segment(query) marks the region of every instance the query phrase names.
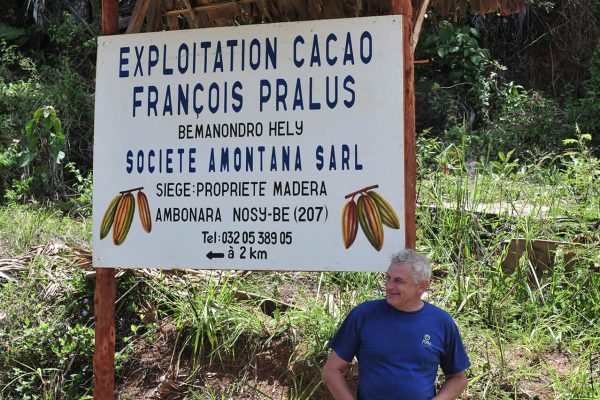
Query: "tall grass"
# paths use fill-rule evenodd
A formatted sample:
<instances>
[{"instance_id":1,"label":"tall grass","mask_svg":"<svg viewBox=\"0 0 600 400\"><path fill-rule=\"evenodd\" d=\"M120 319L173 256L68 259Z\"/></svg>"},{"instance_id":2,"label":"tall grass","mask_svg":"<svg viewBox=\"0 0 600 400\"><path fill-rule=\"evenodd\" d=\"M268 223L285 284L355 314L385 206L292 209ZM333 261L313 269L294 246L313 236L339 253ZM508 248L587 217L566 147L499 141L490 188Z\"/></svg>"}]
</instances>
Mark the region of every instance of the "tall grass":
<instances>
[{"instance_id":1,"label":"tall grass","mask_svg":"<svg viewBox=\"0 0 600 400\"><path fill-rule=\"evenodd\" d=\"M11 204L5 207L0 208L0 246L8 256L18 256L34 245L43 244L59 241L81 246L89 247L91 232L91 219L73 220L60 211L53 208L36 205L25 205Z\"/></svg>"},{"instance_id":2,"label":"tall grass","mask_svg":"<svg viewBox=\"0 0 600 400\"><path fill-rule=\"evenodd\" d=\"M481 386L470 390L471 396L489 398L518 397L530 388L521 387L525 381L540 380L552 386L551 398L597 398L600 394L597 381L600 370L597 360L600 341L600 242L594 230L599 220L597 186L591 189L589 179L577 178L584 170L587 176L596 176L600 171L598 161L585 146L580 135L574 142L578 147L573 151L553 157L545 156L538 163L526 164L511 158L512 154L500 154L498 160L482 159L475 162L468 159L466 147L452 146L443 148L439 142L429 140L419 146L433 156L427 159L421 154L421 174L419 181L418 247L431 256L443 279L434 280L432 299L451 311L467 330L475 328L485 337L484 341L478 340L470 350L477 355L485 348L485 363L475 363L470 373ZM559 249L550 266L542 268L533 261L527 249L513 269L508 269L501 262L507 254L509 240L522 237L528 244L539 239L562 241L580 241L585 237L589 243L582 246L564 246ZM573 357L568 358L574 370L557 372L556 367L539 365L539 358L560 357L565 352ZM517 352L530 369L513 361L514 346L521 346L524 350ZM572 257L567 264L566 252Z\"/></svg>"}]
</instances>

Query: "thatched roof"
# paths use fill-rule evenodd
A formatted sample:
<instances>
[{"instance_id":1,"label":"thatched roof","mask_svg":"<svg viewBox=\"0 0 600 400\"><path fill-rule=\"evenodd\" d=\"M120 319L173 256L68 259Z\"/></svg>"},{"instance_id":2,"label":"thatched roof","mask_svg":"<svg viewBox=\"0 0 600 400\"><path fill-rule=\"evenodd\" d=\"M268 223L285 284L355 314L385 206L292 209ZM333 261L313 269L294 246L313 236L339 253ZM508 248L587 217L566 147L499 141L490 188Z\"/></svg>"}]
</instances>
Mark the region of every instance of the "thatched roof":
<instances>
[{"instance_id":1,"label":"thatched roof","mask_svg":"<svg viewBox=\"0 0 600 400\"><path fill-rule=\"evenodd\" d=\"M173 30L188 28L196 28L267 22L281 22L381 15L391 14L391 0L236 0L136 0L135 7L128 22L127 32L154 31L166 29ZM414 12L415 25L419 25L418 20L423 18L424 12L428 7L435 9L443 18L454 18L465 13L470 8L482 14L491 13L509 14L522 11L530 0L430 0L412 0Z\"/></svg>"}]
</instances>

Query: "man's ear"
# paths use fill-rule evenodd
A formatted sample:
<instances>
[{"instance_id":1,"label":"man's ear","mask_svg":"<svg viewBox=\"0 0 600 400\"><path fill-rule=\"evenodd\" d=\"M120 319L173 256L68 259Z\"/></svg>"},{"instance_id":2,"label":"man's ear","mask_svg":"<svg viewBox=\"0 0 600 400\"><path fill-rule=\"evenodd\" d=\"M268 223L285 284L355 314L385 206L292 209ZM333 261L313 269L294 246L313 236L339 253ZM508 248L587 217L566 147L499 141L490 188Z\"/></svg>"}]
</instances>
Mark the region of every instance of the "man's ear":
<instances>
[{"instance_id":1,"label":"man's ear","mask_svg":"<svg viewBox=\"0 0 600 400\"><path fill-rule=\"evenodd\" d=\"M429 281L423 281L419 283L419 291L420 293L424 293L427 289L429 285Z\"/></svg>"}]
</instances>

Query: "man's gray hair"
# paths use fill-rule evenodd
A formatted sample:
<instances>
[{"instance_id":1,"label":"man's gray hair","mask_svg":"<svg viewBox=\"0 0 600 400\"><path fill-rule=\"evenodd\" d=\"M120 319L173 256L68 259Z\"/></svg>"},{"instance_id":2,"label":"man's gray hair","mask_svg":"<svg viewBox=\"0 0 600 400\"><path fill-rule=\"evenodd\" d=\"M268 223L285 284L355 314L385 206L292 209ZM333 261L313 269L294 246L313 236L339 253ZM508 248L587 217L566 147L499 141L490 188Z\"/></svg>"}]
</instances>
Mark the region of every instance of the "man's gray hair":
<instances>
[{"instance_id":1,"label":"man's gray hair","mask_svg":"<svg viewBox=\"0 0 600 400\"><path fill-rule=\"evenodd\" d=\"M411 266L412 270L412 274L415 281L417 283L430 280L432 272L432 267L428 258L414 250L410 249L405 249L396 253L391 256L391 263L396 264L407 264Z\"/></svg>"}]
</instances>

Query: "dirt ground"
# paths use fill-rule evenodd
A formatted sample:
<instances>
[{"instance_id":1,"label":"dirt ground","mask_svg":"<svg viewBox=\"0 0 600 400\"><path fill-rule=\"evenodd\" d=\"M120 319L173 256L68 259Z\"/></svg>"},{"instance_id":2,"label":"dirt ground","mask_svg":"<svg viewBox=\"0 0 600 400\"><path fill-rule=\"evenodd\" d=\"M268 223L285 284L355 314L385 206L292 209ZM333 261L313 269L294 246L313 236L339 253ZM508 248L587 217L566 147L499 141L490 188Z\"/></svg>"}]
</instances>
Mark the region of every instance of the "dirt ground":
<instances>
[{"instance_id":1,"label":"dirt ground","mask_svg":"<svg viewBox=\"0 0 600 400\"><path fill-rule=\"evenodd\" d=\"M124 373L120 374L122 382L117 382L118 399L175 400L197 398L233 398L242 400L260 400L267 399L280 400L294 398L306 398L320 379L320 367L297 364L289 364L293 349L290 343L283 339L272 343L264 349L245 348L243 343L236 347L234 360L214 360L210 364L205 357L194 366L190 354L177 354L178 344L183 338L177 336L176 327L167 323L161 327L156 340L151 344L142 342L137 344ZM310 397L315 400L331 399L322 383ZM354 367L348 373L348 380L356 387L357 373ZM233 388L236 388L236 395L231 394ZM191 392L195 392L197 397L192 397Z\"/></svg>"}]
</instances>

